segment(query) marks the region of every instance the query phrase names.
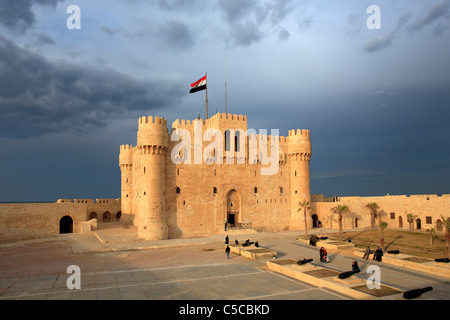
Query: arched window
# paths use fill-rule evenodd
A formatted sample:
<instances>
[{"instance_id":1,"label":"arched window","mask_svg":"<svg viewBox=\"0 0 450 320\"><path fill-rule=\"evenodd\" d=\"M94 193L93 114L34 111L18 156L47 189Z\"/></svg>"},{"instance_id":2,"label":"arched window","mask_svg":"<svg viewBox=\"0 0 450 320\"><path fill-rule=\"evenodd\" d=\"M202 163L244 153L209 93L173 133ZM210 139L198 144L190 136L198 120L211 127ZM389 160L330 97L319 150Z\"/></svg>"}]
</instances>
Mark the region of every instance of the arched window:
<instances>
[{"instance_id":1,"label":"arched window","mask_svg":"<svg viewBox=\"0 0 450 320\"><path fill-rule=\"evenodd\" d=\"M257 187L254 187L254 193L256 194L258 192Z\"/></svg>"},{"instance_id":2,"label":"arched window","mask_svg":"<svg viewBox=\"0 0 450 320\"><path fill-rule=\"evenodd\" d=\"M236 131L235 134L234 138L235 150L233 151L238 152L240 151L240 131Z\"/></svg>"},{"instance_id":3,"label":"arched window","mask_svg":"<svg viewBox=\"0 0 450 320\"><path fill-rule=\"evenodd\" d=\"M230 136L230 132L231 131L227 130L225 132L225 151L230 151L230 143L231 141Z\"/></svg>"},{"instance_id":4,"label":"arched window","mask_svg":"<svg viewBox=\"0 0 450 320\"><path fill-rule=\"evenodd\" d=\"M213 187L213 194L217 194L217 188L215 187Z\"/></svg>"},{"instance_id":5,"label":"arched window","mask_svg":"<svg viewBox=\"0 0 450 320\"><path fill-rule=\"evenodd\" d=\"M284 193L283 192L283 187L280 186L279 189L280 194Z\"/></svg>"},{"instance_id":6,"label":"arched window","mask_svg":"<svg viewBox=\"0 0 450 320\"><path fill-rule=\"evenodd\" d=\"M176 190L176 194L180 194L181 191L179 187L177 185Z\"/></svg>"}]
</instances>

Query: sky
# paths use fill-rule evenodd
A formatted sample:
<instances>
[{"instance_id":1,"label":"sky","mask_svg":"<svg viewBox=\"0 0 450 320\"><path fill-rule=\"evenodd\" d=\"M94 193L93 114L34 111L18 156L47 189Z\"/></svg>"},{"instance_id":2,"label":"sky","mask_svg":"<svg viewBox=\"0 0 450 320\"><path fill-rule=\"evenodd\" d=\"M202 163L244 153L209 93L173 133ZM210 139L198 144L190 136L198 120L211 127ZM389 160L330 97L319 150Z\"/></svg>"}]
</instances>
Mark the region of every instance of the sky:
<instances>
[{"instance_id":1,"label":"sky","mask_svg":"<svg viewBox=\"0 0 450 320\"><path fill-rule=\"evenodd\" d=\"M194 119L205 116L205 98L202 92L189 94L190 84L208 73L209 115L225 111L225 79L227 84L227 109L228 113L248 115L248 129L277 129L285 137L290 129L310 129L312 142L311 173L311 193L329 196L380 196L388 194L450 194L450 0L397 0L393 1L275 0L94 0L0 0L0 202L55 201L60 198L76 199L120 198L119 145L136 143L138 117L153 115L167 118L169 126L177 119ZM78 21L73 10L67 10L72 5L78 6L80 12ZM367 8L373 5L379 7L379 15ZM80 22L79 28L69 28L75 20ZM379 29L368 27L379 22Z\"/></svg>"}]
</instances>

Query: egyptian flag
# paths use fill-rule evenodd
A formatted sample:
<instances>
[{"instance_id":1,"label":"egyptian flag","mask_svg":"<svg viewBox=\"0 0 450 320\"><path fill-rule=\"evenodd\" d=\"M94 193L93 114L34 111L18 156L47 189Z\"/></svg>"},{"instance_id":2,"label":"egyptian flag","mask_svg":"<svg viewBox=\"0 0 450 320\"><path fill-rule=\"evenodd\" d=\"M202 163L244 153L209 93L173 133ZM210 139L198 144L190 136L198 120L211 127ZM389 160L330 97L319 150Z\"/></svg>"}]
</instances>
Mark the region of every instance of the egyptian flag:
<instances>
[{"instance_id":1,"label":"egyptian flag","mask_svg":"<svg viewBox=\"0 0 450 320\"><path fill-rule=\"evenodd\" d=\"M191 89L189 93L193 93L199 91L204 90L207 88L206 83L206 79L207 79L206 75L197 81L193 83L191 83Z\"/></svg>"}]
</instances>

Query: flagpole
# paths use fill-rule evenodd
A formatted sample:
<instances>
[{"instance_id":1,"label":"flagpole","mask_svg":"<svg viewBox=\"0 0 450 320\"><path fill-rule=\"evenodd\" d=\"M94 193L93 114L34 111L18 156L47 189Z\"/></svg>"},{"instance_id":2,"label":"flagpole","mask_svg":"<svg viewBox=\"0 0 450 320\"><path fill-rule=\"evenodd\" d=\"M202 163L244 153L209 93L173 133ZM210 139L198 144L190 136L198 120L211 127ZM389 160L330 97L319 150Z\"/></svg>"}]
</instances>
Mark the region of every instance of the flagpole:
<instances>
[{"instance_id":1,"label":"flagpole","mask_svg":"<svg viewBox=\"0 0 450 320\"><path fill-rule=\"evenodd\" d=\"M208 119L208 102L207 87L207 83L206 86L206 111L205 120ZM206 83L207 81L207 72L205 75L206 79Z\"/></svg>"},{"instance_id":2,"label":"flagpole","mask_svg":"<svg viewBox=\"0 0 450 320\"><path fill-rule=\"evenodd\" d=\"M227 90L226 75L226 55L225 57L225 112L227 115Z\"/></svg>"}]
</instances>

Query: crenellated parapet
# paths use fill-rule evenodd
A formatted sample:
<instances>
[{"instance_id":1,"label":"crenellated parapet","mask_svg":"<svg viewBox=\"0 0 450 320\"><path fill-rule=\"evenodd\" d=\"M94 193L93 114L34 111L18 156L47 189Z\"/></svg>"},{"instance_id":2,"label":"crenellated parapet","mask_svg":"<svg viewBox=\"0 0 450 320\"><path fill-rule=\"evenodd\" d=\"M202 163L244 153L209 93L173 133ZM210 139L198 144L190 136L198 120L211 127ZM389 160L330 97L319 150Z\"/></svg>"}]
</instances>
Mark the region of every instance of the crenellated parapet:
<instances>
[{"instance_id":1,"label":"crenellated parapet","mask_svg":"<svg viewBox=\"0 0 450 320\"><path fill-rule=\"evenodd\" d=\"M137 138L137 146L150 146L163 147L167 148L168 144L168 134L167 121L165 118L161 118L157 116L153 118L152 116L147 117L143 117L139 118Z\"/></svg>"},{"instance_id":2,"label":"crenellated parapet","mask_svg":"<svg viewBox=\"0 0 450 320\"><path fill-rule=\"evenodd\" d=\"M120 148L119 161L119 165L123 170L127 170L127 169L131 170L133 155L132 157L133 152L133 148L132 145L121 145Z\"/></svg>"},{"instance_id":3,"label":"crenellated parapet","mask_svg":"<svg viewBox=\"0 0 450 320\"><path fill-rule=\"evenodd\" d=\"M311 146L311 141L310 130L302 129L295 130L290 130L288 138L288 150L289 158L294 161L301 160L308 160L309 162L312 153Z\"/></svg>"}]
</instances>

